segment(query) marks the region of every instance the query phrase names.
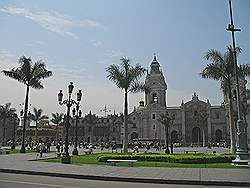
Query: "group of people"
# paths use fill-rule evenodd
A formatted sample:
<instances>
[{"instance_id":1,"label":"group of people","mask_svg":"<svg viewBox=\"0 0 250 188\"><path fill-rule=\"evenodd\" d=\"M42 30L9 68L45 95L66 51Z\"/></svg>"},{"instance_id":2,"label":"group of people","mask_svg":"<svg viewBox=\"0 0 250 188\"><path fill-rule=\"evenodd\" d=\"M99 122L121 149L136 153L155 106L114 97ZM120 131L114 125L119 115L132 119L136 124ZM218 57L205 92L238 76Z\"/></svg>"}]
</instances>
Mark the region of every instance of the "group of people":
<instances>
[{"instance_id":1,"label":"group of people","mask_svg":"<svg viewBox=\"0 0 250 188\"><path fill-rule=\"evenodd\" d=\"M37 145L36 149L37 151L40 155L41 158L43 155L43 153L47 153L51 151L51 143L49 142L47 143L41 142Z\"/></svg>"}]
</instances>

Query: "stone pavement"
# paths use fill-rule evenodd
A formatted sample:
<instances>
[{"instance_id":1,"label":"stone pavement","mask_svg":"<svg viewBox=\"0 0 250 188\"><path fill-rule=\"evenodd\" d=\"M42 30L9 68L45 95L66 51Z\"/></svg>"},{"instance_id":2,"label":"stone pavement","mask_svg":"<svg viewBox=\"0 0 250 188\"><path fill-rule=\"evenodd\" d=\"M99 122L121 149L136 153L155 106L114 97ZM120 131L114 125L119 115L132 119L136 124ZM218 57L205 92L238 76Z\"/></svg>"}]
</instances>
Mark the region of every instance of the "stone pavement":
<instances>
[{"instance_id":1,"label":"stone pavement","mask_svg":"<svg viewBox=\"0 0 250 188\"><path fill-rule=\"evenodd\" d=\"M49 163L38 161L33 161L37 159L37 153L28 153L26 154L22 154L0 155L0 172L21 173L27 174L42 175L75 178L117 181L143 182L160 183L189 184L217 185L250 186L250 169L221 169L213 168L215 169L203 168L172 168L150 167L119 167L107 165L90 165L86 164L82 165L78 165L55 163ZM55 152L45 154L43 158L55 157Z\"/></svg>"}]
</instances>

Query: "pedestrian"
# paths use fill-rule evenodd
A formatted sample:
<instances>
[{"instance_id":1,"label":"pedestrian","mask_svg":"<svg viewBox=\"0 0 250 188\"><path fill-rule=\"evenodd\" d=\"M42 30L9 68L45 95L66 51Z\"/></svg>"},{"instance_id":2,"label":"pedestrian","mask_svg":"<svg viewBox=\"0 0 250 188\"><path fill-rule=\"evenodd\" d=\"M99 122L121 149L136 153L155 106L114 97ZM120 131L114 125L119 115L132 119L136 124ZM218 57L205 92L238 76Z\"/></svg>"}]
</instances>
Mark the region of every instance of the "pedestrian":
<instances>
[{"instance_id":1,"label":"pedestrian","mask_svg":"<svg viewBox=\"0 0 250 188\"><path fill-rule=\"evenodd\" d=\"M50 152L51 143L49 141L47 144L47 152Z\"/></svg>"},{"instance_id":2,"label":"pedestrian","mask_svg":"<svg viewBox=\"0 0 250 188\"><path fill-rule=\"evenodd\" d=\"M60 144L58 142L56 146L57 152L58 153L60 153Z\"/></svg>"},{"instance_id":3,"label":"pedestrian","mask_svg":"<svg viewBox=\"0 0 250 188\"><path fill-rule=\"evenodd\" d=\"M39 155L40 153L40 158L42 158L44 148L44 144L43 143L39 143L38 147Z\"/></svg>"},{"instance_id":4,"label":"pedestrian","mask_svg":"<svg viewBox=\"0 0 250 188\"><path fill-rule=\"evenodd\" d=\"M63 144L61 142L60 147L61 153L63 153Z\"/></svg>"},{"instance_id":5,"label":"pedestrian","mask_svg":"<svg viewBox=\"0 0 250 188\"><path fill-rule=\"evenodd\" d=\"M173 143L171 143L170 146L170 151L172 155L173 153Z\"/></svg>"}]
</instances>

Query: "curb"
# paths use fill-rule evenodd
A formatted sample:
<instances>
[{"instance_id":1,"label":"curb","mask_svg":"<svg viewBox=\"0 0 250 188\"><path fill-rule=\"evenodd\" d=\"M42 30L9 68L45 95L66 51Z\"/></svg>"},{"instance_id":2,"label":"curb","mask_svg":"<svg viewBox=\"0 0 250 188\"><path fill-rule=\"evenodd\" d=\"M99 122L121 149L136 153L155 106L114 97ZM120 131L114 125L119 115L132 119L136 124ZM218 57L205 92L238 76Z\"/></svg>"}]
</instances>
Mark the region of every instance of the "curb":
<instances>
[{"instance_id":1,"label":"curb","mask_svg":"<svg viewBox=\"0 0 250 188\"><path fill-rule=\"evenodd\" d=\"M103 176L87 175L70 174L56 173L46 172L30 171L24 170L4 169L0 169L0 172L5 173L23 174L30 175L37 175L55 177L71 178L78 179L96 180L109 181L125 182L144 183L167 184L172 184L193 185L207 185L228 186L250 186L250 182L238 182L218 181L208 181L188 180L180 180L160 179L156 179L136 178L116 177Z\"/></svg>"}]
</instances>

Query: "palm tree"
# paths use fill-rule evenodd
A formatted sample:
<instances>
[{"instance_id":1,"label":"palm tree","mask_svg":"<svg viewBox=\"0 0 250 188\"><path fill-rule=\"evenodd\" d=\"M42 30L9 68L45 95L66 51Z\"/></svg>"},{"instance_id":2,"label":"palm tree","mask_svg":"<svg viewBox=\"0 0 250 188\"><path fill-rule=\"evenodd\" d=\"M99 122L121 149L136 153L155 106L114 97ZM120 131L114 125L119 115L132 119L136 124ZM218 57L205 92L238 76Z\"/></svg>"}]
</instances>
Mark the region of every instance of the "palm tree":
<instances>
[{"instance_id":1,"label":"palm tree","mask_svg":"<svg viewBox=\"0 0 250 188\"><path fill-rule=\"evenodd\" d=\"M62 113L52 113L52 117L51 122L55 124L56 124L56 140L55 144L57 145L58 141L58 137L59 125L63 122L63 118L64 114Z\"/></svg>"},{"instance_id":2,"label":"palm tree","mask_svg":"<svg viewBox=\"0 0 250 188\"><path fill-rule=\"evenodd\" d=\"M166 114L163 113L159 114L159 118L158 121L162 124L164 125L165 131L166 140L165 141L166 148L165 153L169 154L170 153L169 148L169 126L171 125L173 118L171 117L170 116L168 112L164 113Z\"/></svg>"},{"instance_id":3,"label":"palm tree","mask_svg":"<svg viewBox=\"0 0 250 188\"><path fill-rule=\"evenodd\" d=\"M4 105L0 105L0 120L2 120L3 134L2 142L2 146L5 146L6 144L6 120L13 117L14 114L16 110L17 109L11 108L11 103L7 103Z\"/></svg>"},{"instance_id":4,"label":"palm tree","mask_svg":"<svg viewBox=\"0 0 250 188\"><path fill-rule=\"evenodd\" d=\"M42 109L38 109L34 107L33 109L33 113L30 115L30 119L34 121L35 121L35 147L37 144L37 138L38 124L41 120L45 120L50 118L46 115L42 115L43 110Z\"/></svg>"},{"instance_id":5,"label":"palm tree","mask_svg":"<svg viewBox=\"0 0 250 188\"><path fill-rule=\"evenodd\" d=\"M52 72L47 70L46 67L45 63L40 60L33 64L31 59L24 56L19 59L19 64L20 66L16 68L12 68L11 70L3 70L2 72L4 75L16 80L26 85L26 93L24 111L24 120L22 136L22 146L20 151L21 153L25 153L25 139L26 125L28 108L29 94L30 87L36 89L43 89L44 87L42 84L41 80L49 77L52 76Z\"/></svg>"},{"instance_id":6,"label":"palm tree","mask_svg":"<svg viewBox=\"0 0 250 188\"><path fill-rule=\"evenodd\" d=\"M142 77L146 71L142 66L138 64L134 66L130 65L130 61L128 58L124 57L122 59L121 57L122 64L121 62L120 66L114 64L107 67L106 69L107 73L108 73L107 78L112 81L116 84L118 88L124 90L124 131L123 152L127 153L128 149L127 144L128 146L128 93L131 92L137 92L142 84L139 81L140 77Z\"/></svg>"},{"instance_id":7,"label":"palm tree","mask_svg":"<svg viewBox=\"0 0 250 188\"><path fill-rule=\"evenodd\" d=\"M209 60L213 62L207 65L202 71L200 74L202 78L206 78L213 79L220 82L222 91L223 91L226 103L230 105L228 106L229 116L230 137L231 145L231 153L235 153L236 151L236 136L235 138L236 130L235 124L234 122L233 101L232 86L235 79L234 64L234 51L232 47L228 45L226 53L222 54L218 51L213 49L208 51L204 57L207 60ZM243 78L250 75L250 69L249 65L241 65L238 67L238 71L240 78ZM241 52L241 48L237 47L236 52L237 56Z\"/></svg>"}]
</instances>

